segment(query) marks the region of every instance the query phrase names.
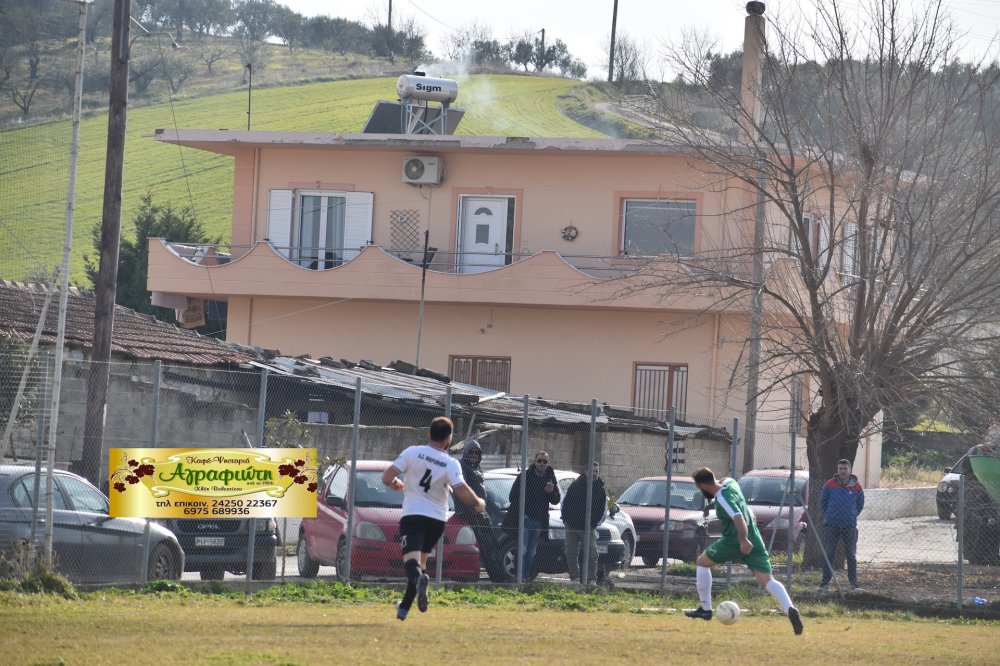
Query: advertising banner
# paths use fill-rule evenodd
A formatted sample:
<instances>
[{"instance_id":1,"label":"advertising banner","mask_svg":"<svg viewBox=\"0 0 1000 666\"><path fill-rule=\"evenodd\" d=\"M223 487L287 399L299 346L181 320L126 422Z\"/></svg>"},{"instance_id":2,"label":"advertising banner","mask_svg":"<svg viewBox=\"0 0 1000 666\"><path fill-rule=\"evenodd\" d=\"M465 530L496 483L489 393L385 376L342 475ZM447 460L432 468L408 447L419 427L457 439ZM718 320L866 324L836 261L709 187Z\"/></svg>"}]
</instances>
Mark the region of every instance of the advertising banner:
<instances>
[{"instance_id":1,"label":"advertising banner","mask_svg":"<svg viewBox=\"0 0 1000 666\"><path fill-rule=\"evenodd\" d=\"M115 517L190 518L316 517L317 464L316 449L292 448L232 449L176 448L111 448L110 453L109 494L111 515Z\"/></svg>"}]
</instances>

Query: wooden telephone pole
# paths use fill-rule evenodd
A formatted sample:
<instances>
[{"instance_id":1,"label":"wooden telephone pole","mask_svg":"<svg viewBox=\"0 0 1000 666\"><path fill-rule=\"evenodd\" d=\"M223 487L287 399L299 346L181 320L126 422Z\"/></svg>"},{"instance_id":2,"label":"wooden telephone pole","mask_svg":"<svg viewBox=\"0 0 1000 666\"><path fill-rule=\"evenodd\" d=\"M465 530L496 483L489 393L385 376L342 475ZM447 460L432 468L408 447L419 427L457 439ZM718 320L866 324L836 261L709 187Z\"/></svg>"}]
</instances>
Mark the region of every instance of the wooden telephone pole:
<instances>
[{"instance_id":1,"label":"wooden telephone pole","mask_svg":"<svg viewBox=\"0 0 1000 666\"><path fill-rule=\"evenodd\" d=\"M81 474L99 487L104 450L103 441L109 379L121 227L121 198L127 113L130 35L130 0L115 0L111 50L110 91L105 180L100 245L100 259L95 291L94 330L92 344L91 362L87 384L87 400Z\"/></svg>"}]
</instances>

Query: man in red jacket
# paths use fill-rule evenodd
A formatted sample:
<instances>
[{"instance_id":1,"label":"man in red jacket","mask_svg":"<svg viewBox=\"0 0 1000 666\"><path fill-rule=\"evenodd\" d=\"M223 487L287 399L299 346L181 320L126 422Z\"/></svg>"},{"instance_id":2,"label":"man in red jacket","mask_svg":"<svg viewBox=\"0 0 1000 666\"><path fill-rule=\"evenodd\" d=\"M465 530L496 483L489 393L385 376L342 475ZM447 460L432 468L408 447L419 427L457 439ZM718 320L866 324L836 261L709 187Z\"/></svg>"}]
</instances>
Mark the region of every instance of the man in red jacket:
<instances>
[{"instance_id":1,"label":"man in red jacket","mask_svg":"<svg viewBox=\"0 0 1000 666\"><path fill-rule=\"evenodd\" d=\"M852 589L858 589L856 552L857 540L857 519L864 506L864 491L856 476L851 473L851 462L842 458L838 463L838 474L825 483L821 491L820 500L824 518L824 549L826 554L820 591L827 592L832 576L832 569L828 563L834 560L838 543L842 541L847 562L848 578Z\"/></svg>"}]
</instances>

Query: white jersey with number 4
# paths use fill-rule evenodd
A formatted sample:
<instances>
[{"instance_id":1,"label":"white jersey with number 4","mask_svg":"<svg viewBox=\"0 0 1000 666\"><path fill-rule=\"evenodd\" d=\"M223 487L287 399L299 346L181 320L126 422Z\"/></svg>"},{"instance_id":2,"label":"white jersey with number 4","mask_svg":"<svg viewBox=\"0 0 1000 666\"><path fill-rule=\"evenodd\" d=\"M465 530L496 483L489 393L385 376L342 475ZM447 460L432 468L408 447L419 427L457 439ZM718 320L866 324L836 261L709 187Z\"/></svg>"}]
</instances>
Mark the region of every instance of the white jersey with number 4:
<instances>
[{"instance_id":1,"label":"white jersey with number 4","mask_svg":"<svg viewBox=\"0 0 1000 666\"><path fill-rule=\"evenodd\" d=\"M447 521L448 497L449 486L457 486L465 483L459 461L453 458L445 452L428 444L408 447L391 465L405 475L404 486L403 516L420 515L443 521Z\"/></svg>"}]
</instances>

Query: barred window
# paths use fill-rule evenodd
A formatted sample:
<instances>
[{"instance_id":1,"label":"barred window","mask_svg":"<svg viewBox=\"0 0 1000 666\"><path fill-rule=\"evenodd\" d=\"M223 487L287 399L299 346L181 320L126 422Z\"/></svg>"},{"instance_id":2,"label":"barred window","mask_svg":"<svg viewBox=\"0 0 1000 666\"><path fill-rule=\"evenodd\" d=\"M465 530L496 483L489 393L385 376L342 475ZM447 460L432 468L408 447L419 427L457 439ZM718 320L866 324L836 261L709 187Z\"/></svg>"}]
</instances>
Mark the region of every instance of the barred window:
<instances>
[{"instance_id":1,"label":"barred window","mask_svg":"<svg viewBox=\"0 0 1000 666\"><path fill-rule=\"evenodd\" d=\"M669 418L669 409L674 407L676 418L684 420L686 413L686 395L688 379L688 367L684 365L652 364L636 364L634 372L634 385L633 408L636 415L654 418L666 422Z\"/></svg>"}]
</instances>

